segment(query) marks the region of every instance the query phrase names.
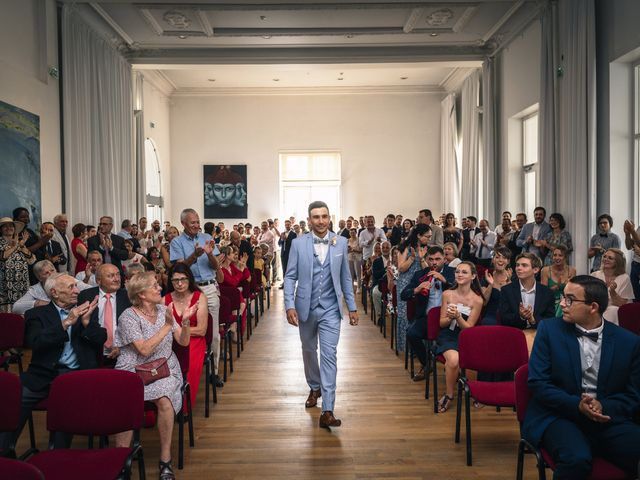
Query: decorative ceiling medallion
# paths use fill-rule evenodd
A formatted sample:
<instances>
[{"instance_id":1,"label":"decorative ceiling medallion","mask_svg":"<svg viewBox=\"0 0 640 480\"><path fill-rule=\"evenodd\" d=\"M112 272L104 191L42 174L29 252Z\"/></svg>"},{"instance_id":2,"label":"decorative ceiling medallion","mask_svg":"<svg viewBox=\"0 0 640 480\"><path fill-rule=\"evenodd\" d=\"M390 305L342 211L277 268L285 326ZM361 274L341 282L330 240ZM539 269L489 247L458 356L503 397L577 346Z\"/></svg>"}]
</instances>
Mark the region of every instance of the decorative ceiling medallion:
<instances>
[{"instance_id":1,"label":"decorative ceiling medallion","mask_svg":"<svg viewBox=\"0 0 640 480\"><path fill-rule=\"evenodd\" d=\"M443 8L435 11L430 14L426 16L426 22L429 26L434 27L439 27L444 25L453 18L454 14L452 10L447 8Z\"/></svg>"},{"instance_id":2,"label":"decorative ceiling medallion","mask_svg":"<svg viewBox=\"0 0 640 480\"><path fill-rule=\"evenodd\" d=\"M180 12L175 10L171 10L166 12L163 16L163 20L172 27L179 29L185 29L189 28L192 22L187 16Z\"/></svg>"}]
</instances>

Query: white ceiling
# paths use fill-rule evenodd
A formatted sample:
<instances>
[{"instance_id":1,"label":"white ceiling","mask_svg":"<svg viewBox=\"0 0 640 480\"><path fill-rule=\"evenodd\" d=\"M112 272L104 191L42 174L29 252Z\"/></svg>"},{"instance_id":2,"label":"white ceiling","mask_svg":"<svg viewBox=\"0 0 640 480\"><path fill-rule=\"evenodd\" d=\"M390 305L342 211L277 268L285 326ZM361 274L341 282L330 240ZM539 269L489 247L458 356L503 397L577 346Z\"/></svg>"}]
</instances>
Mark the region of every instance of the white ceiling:
<instances>
[{"instance_id":1,"label":"white ceiling","mask_svg":"<svg viewBox=\"0 0 640 480\"><path fill-rule=\"evenodd\" d=\"M63 0L69 3L86 4L80 6L121 49L135 67L147 70L172 93L193 93L234 89L376 88L422 89L426 91L443 91L516 35L538 15L540 4L538 0L465 0L432 1L323 0L314 2L303 0L231 0L227 2L200 0L185 2L158 0L152 3L141 3L130 0L91 1L87 0Z\"/></svg>"}]
</instances>

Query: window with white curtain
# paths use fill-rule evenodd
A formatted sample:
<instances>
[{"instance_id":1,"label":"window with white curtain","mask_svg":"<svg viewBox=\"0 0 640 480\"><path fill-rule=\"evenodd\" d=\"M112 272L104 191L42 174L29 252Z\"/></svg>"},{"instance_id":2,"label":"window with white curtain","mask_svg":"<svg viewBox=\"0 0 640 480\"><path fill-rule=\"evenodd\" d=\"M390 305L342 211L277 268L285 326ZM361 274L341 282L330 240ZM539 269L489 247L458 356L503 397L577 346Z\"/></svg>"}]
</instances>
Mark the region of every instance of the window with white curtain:
<instances>
[{"instance_id":1,"label":"window with white curtain","mask_svg":"<svg viewBox=\"0 0 640 480\"><path fill-rule=\"evenodd\" d=\"M634 191L636 210L636 221L640 221L640 63L634 67L634 147L635 169L636 174L634 184Z\"/></svg>"},{"instance_id":2,"label":"window with white curtain","mask_svg":"<svg viewBox=\"0 0 640 480\"><path fill-rule=\"evenodd\" d=\"M324 201L328 206L332 220L336 225L336 219L340 219L341 205L340 199L341 175L341 154L337 152L287 152L279 154L280 174L280 217L285 218L293 216L298 220L307 218L308 214L307 209L310 202L318 200Z\"/></svg>"},{"instance_id":3,"label":"window with white curtain","mask_svg":"<svg viewBox=\"0 0 640 480\"><path fill-rule=\"evenodd\" d=\"M157 147L155 143L150 137L145 140L145 196L146 214L149 226L155 220L163 221L163 201L161 185L161 176L160 165Z\"/></svg>"},{"instance_id":4,"label":"window with white curtain","mask_svg":"<svg viewBox=\"0 0 640 480\"><path fill-rule=\"evenodd\" d=\"M524 207L528 217L532 218L534 209L538 204L538 167L539 163L538 148L538 111L522 118L522 150L523 172L524 198Z\"/></svg>"}]
</instances>

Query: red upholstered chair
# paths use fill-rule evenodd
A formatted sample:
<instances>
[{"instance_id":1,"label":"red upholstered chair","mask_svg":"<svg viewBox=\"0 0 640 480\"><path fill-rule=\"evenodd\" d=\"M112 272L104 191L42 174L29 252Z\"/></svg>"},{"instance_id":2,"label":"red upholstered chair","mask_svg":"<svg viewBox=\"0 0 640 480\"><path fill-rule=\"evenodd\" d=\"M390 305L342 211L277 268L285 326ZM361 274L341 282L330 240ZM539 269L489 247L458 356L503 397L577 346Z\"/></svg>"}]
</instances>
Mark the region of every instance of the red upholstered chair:
<instances>
[{"instance_id":1,"label":"red upholstered chair","mask_svg":"<svg viewBox=\"0 0 640 480\"><path fill-rule=\"evenodd\" d=\"M546 450L537 448L521 437L518 448L517 469L517 480L523 480L524 460L524 454L534 454L536 457L536 466L538 470L538 476L539 480L546 480L546 476L545 469L548 465L554 471L555 465L550 455ZM528 380L528 363L516 370L515 377L516 409L518 422L522 425L526 415L527 408L531 395L527 382ZM600 457L594 457L592 464L592 472L588 480L630 480L634 477L629 477L624 471Z\"/></svg>"},{"instance_id":2,"label":"red upholstered chair","mask_svg":"<svg viewBox=\"0 0 640 480\"><path fill-rule=\"evenodd\" d=\"M22 361L22 355L21 348L24 342L25 326L25 321L23 316L11 313L0 313L0 367L7 371L11 362L18 365L19 374L23 372Z\"/></svg>"},{"instance_id":3,"label":"red upholstered chair","mask_svg":"<svg viewBox=\"0 0 640 480\"><path fill-rule=\"evenodd\" d=\"M0 478L4 479L19 480L45 480L44 474L36 467L28 463L18 460L0 457Z\"/></svg>"},{"instance_id":4,"label":"red upholstered chair","mask_svg":"<svg viewBox=\"0 0 640 480\"><path fill-rule=\"evenodd\" d=\"M0 432L12 432L18 429L21 406L21 397L22 389L19 377L9 372L0 372L0 392L2 392L2 408L0 408ZM0 456L5 457L15 458L15 445L9 445L9 448L5 451L0 450ZM7 475L5 478L13 478ZM3 478L1 474L0 478Z\"/></svg>"},{"instance_id":5,"label":"red upholstered chair","mask_svg":"<svg viewBox=\"0 0 640 480\"><path fill-rule=\"evenodd\" d=\"M205 417L209 418L210 398L210 388L212 389L213 397L213 403L217 403L217 391L215 379L214 377L212 349L213 329L213 320L210 313L208 317L207 329L205 333L205 340L207 347L204 360L205 372Z\"/></svg>"},{"instance_id":6,"label":"red upholstered chair","mask_svg":"<svg viewBox=\"0 0 640 480\"><path fill-rule=\"evenodd\" d=\"M465 329L460 332L458 345L459 357L459 365L461 372L458 384L455 442L459 444L463 389L465 405L467 466L472 466L471 428L470 405L471 397L481 404L499 407L515 407L516 403L515 394L515 385L514 381L491 382L466 379L465 373L466 369L491 373L513 373L521 366L528 363L528 350L524 333L517 328L502 326L486 326Z\"/></svg>"},{"instance_id":7,"label":"red upholstered chair","mask_svg":"<svg viewBox=\"0 0 640 480\"><path fill-rule=\"evenodd\" d=\"M227 298L230 302L231 310L237 312L236 316L237 330L236 337L237 335L236 345L237 353L237 357L240 357L241 351L244 347L242 329L242 316L240 312L241 299L242 297L240 292L237 288L226 285L219 285L221 295Z\"/></svg>"},{"instance_id":8,"label":"red upholstered chair","mask_svg":"<svg viewBox=\"0 0 640 480\"><path fill-rule=\"evenodd\" d=\"M222 294L220 297L219 322L220 328L219 332L222 340L223 360L224 367L223 374L223 381L227 382L227 361L229 364L229 369L230 373L233 373L233 344L231 340L231 333L229 329L230 325L237 322L237 316L233 314L231 306L231 301Z\"/></svg>"},{"instance_id":9,"label":"red upholstered chair","mask_svg":"<svg viewBox=\"0 0 640 480\"><path fill-rule=\"evenodd\" d=\"M634 303L627 303L618 308L618 316L619 326L628 330L640 336L640 303Z\"/></svg>"},{"instance_id":10,"label":"red upholstered chair","mask_svg":"<svg viewBox=\"0 0 640 480\"><path fill-rule=\"evenodd\" d=\"M145 479L142 449L139 442L139 433L143 420L141 413L144 407L144 386L142 380L134 373L122 370L97 369L78 371L59 376L52 383L48 399L47 428L50 432L62 432L88 436L92 435L105 436L131 430L134 430L134 443L132 448L74 449L53 449L41 452L27 460L43 472L47 480L102 479L113 479L122 475L126 478L130 478L132 461L137 458L141 479Z\"/></svg>"},{"instance_id":11,"label":"red upholstered chair","mask_svg":"<svg viewBox=\"0 0 640 480\"><path fill-rule=\"evenodd\" d=\"M434 413L438 413L438 390L437 367L438 362L444 366L445 360L443 356L435 354L436 348L436 343L440 330L440 307L434 307L429 312L427 316L427 336L426 340L427 344L428 363L427 367L425 387L425 399L429 399L430 381L431 374L433 378L433 387L434 391L433 395Z\"/></svg>"}]
</instances>

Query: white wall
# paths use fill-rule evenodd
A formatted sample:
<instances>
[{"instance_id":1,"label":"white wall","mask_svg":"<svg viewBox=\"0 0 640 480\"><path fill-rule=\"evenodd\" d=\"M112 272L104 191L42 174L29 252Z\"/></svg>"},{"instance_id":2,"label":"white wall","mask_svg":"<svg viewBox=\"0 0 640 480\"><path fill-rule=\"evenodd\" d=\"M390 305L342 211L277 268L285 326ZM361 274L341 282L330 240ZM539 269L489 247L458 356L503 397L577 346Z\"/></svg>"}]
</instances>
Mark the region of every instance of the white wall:
<instances>
[{"instance_id":1,"label":"white wall","mask_svg":"<svg viewBox=\"0 0 640 480\"><path fill-rule=\"evenodd\" d=\"M0 4L0 16L2 23L0 30L0 100L40 116L40 146L42 219L50 219L62 210L61 189L59 105L58 96L58 81L47 75L47 65L57 65L57 40L56 9L55 0L3 0Z\"/></svg>"},{"instance_id":2,"label":"white wall","mask_svg":"<svg viewBox=\"0 0 640 480\"><path fill-rule=\"evenodd\" d=\"M154 141L160 161L161 181L161 188L164 201L164 220L171 220L171 159L170 136L170 100L153 82L147 75L144 79L143 94L144 103L143 107L145 139L150 138Z\"/></svg>"},{"instance_id":3,"label":"white wall","mask_svg":"<svg viewBox=\"0 0 640 480\"><path fill-rule=\"evenodd\" d=\"M499 83L501 87L499 102L499 115L502 134L499 141L501 164L500 176L504 187L501 202L497 209L503 210L520 211L524 208L524 188L522 183L521 122L517 118L521 112L539 102L540 68L540 39L541 31L539 21L534 21L522 34L512 41L499 55L498 70Z\"/></svg>"},{"instance_id":4,"label":"white wall","mask_svg":"<svg viewBox=\"0 0 640 480\"><path fill-rule=\"evenodd\" d=\"M247 164L249 220L253 222L279 214L278 153L283 150L339 150L342 155L342 216L373 213L380 224L384 215L392 212L415 218L420 208L431 208L436 216L441 210L439 143L441 94L352 94L345 95L253 96L173 97L171 108L171 221L178 221L180 209L191 207L203 211L202 168L203 164Z\"/></svg>"}]
</instances>

